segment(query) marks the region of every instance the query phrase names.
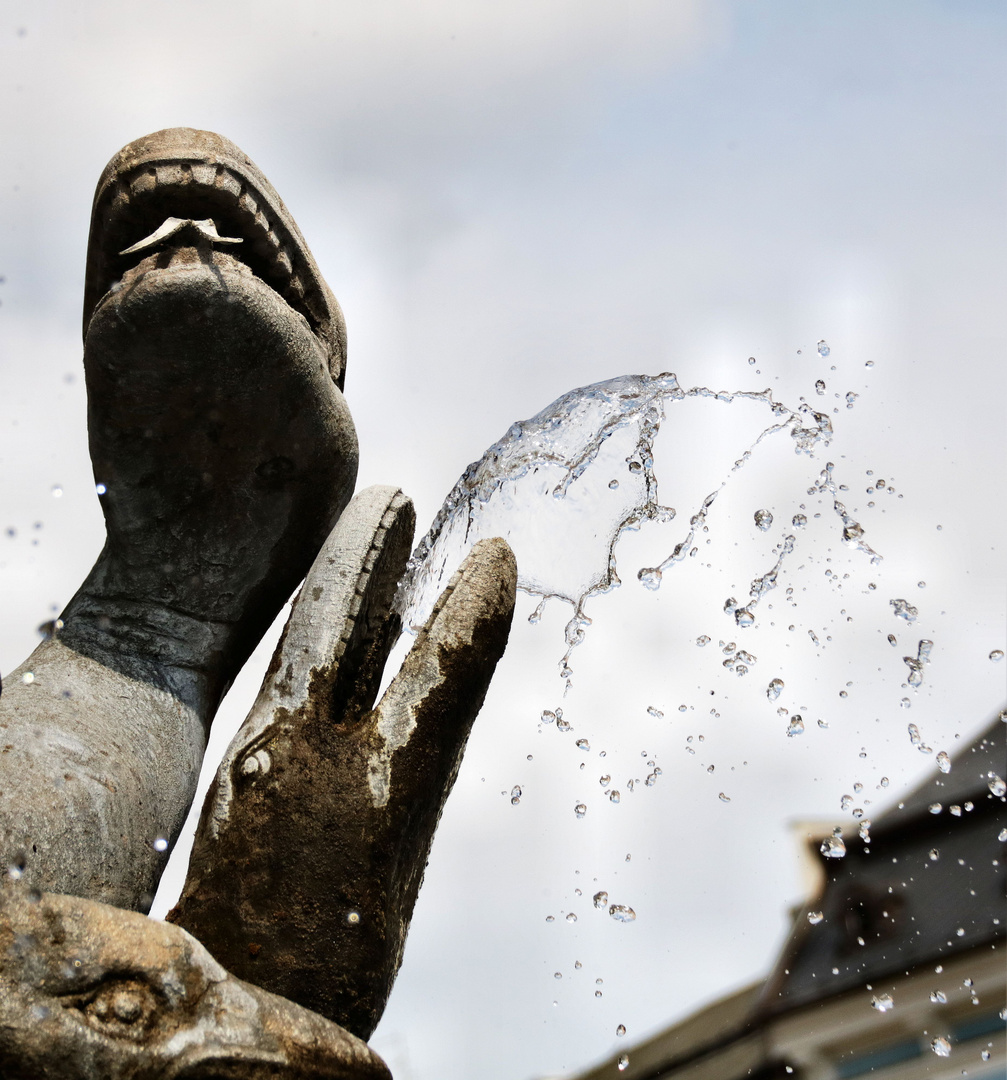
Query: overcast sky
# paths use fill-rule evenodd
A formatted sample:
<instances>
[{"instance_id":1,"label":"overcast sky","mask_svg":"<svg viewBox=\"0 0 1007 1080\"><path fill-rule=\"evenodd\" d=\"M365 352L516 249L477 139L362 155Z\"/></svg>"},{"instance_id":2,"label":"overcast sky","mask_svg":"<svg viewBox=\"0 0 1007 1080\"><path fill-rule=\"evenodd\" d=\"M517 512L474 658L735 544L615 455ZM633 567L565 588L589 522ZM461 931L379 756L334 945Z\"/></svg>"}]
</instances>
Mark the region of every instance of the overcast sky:
<instances>
[{"instance_id":1,"label":"overcast sky","mask_svg":"<svg viewBox=\"0 0 1007 1080\"><path fill-rule=\"evenodd\" d=\"M936 751L968 738L1004 703L1006 667L987 658L1005 644L1004 497L1005 7L976 0L690 2L679 0L453 2L6 2L0 20L0 529L0 668L8 672L35 646L35 627L69 599L99 551L103 534L87 456L79 334L84 257L92 188L104 163L127 140L178 123L217 130L238 143L267 174L293 213L347 314L350 348L346 393L361 437L361 483L400 483L427 524L461 471L509 428L572 388L623 374L676 371L683 385L772 390L791 407L804 398L834 408L835 442L811 460L770 439L725 490L707 562L684 563L656 594L633 580L682 538L679 526L761 428L757 410L699 401L670 408L657 467L679 522L626 539L623 588L597 601L564 708L574 733L539 726L539 713L562 702L556 670L567 613L557 605L533 628L528 598L442 823L398 984L374 1042L400 1080L519 1080L574 1071L768 970L803 886L788 820L814 818L852 825L839 800L858 781L877 809L934 767L905 733L910 718ZM723 598L768 568L770 548L802 500L812 521L764 619L743 642L722 613ZM830 459L882 567L839 544L834 514L804 493ZM777 674L789 685L777 705L804 710L808 731L791 740L763 688ZM922 689L907 690L902 658L924 636L936 643ZM720 670L719 639L737 640L759 660L743 680ZM263 667L245 673L219 726L240 722ZM639 915L626 926L593 909L589 897L600 888ZM648 759L664 769L653 789L626 790ZM900 596L920 607L920 621L908 628L888 608ZM750 519L764 505L778 517L777 532L761 537ZM556 527L555 560L580 542L577 528ZM619 805L601 796L599 773L622 785ZM871 497L869 469L896 491Z\"/></svg>"}]
</instances>

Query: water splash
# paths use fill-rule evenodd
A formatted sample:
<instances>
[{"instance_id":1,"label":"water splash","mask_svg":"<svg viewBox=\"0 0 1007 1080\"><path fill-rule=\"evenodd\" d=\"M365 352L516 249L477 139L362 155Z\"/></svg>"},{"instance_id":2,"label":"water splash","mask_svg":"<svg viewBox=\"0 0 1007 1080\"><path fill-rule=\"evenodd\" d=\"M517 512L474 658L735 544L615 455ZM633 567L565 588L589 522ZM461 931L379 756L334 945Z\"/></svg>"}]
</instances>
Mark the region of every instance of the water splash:
<instances>
[{"instance_id":1,"label":"water splash","mask_svg":"<svg viewBox=\"0 0 1007 1080\"><path fill-rule=\"evenodd\" d=\"M519 568L519 589L542 599L529 621L538 621L547 600L563 601L573 609L565 630L566 652L559 667L569 689L571 651L581 644L592 620L585 614L586 601L621 585L616 554L620 538L648 522L672 523L677 510L661 502L654 464L654 444L670 408L688 400L704 399L727 405L743 399L767 409L769 421L689 518L688 529L659 564L640 569L636 577L646 588L658 590L665 574L696 551L697 532L705 530L718 495L765 440L781 432L789 432L797 454L810 454L832 440L832 421L803 402L796 410L774 399L772 391L714 391L706 387L683 388L673 373L654 375L628 375L568 392L530 419L511 425L506 434L464 472L411 559L395 604L405 626L414 630L425 620L445 584L471 547L483 537L504 536L515 550ZM733 612L739 627L753 626L757 603L775 586L782 562L794 549L795 537L789 534L778 549L775 565L751 582L748 601ZM846 541L877 561L881 558L861 539L862 530L837 503ZM830 462L816 487L835 491ZM565 551L562 561L554 557L557 549ZM574 534L577 543L564 542Z\"/></svg>"},{"instance_id":2,"label":"water splash","mask_svg":"<svg viewBox=\"0 0 1007 1080\"><path fill-rule=\"evenodd\" d=\"M833 498L833 508L843 523L843 540L847 545L868 555L872 564L876 565L882 563L882 557L869 546L863 538L865 530L862 525L848 514L845 506L838 498L838 487L834 478L834 463L828 461L813 489L821 493L829 493Z\"/></svg>"},{"instance_id":3,"label":"water splash","mask_svg":"<svg viewBox=\"0 0 1007 1080\"><path fill-rule=\"evenodd\" d=\"M904 599L893 599L888 602L893 608L895 615L904 619L910 623L916 620L918 616L918 609L914 606ZM892 635L888 639L892 641Z\"/></svg>"},{"instance_id":4,"label":"water splash","mask_svg":"<svg viewBox=\"0 0 1007 1080\"><path fill-rule=\"evenodd\" d=\"M923 639L918 642L917 657L904 656L903 660L909 669L907 680L909 686L916 688L922 685L924 676L923 674L924 666L930 663L930 656L933 646L933 641Z\"/></svg>"}]
</instances>

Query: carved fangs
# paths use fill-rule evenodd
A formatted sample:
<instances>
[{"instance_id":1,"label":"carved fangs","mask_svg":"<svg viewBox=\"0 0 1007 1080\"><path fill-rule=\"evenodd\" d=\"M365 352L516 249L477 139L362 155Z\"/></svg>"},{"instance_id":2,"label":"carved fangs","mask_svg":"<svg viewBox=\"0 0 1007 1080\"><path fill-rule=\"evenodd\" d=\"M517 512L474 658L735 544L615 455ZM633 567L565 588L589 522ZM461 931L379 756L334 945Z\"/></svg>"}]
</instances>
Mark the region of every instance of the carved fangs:
<instances>
[{"instance_id":1,"label":"carved fangs","mask_svg":"<svg viewBox=\"0 0 1007 1080\"><path fill-rule=\"evenodd\" d=\"M218 234L214 221L210 218L199 220L169 216L156 230L143 239L119 252L120 255L128 255L144 251L157 246L189 226L206 239L214 243L237 244L243 242L243 238L223 237Z\"/></svg>"}]
</instances>

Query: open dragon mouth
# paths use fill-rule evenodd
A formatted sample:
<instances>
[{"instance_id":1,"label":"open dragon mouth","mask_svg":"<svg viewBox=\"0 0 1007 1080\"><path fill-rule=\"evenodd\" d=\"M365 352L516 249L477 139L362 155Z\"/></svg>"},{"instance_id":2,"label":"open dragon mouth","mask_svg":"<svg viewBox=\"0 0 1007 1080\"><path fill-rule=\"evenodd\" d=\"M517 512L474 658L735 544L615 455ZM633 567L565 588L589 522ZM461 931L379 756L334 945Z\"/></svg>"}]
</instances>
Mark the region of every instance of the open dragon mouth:
<instances>
[{"instance_id":1,"label":"open dragon mouth","mask_svg":"<svg viewBox=\"0 0 1007 1080\"><path fill-rule=\"evenodd\" d=\"M96 189L88 248L84 304L84 335L94 308L117 280L159 246L195 232L211 244L220 243L304 317L329 354L332 376L341 389L345 363L345 332L341 312L285 205L259 170L234 144L213 133L177 127L152 134L125 146L107 166Z\"/></svg>"}]
</instances>

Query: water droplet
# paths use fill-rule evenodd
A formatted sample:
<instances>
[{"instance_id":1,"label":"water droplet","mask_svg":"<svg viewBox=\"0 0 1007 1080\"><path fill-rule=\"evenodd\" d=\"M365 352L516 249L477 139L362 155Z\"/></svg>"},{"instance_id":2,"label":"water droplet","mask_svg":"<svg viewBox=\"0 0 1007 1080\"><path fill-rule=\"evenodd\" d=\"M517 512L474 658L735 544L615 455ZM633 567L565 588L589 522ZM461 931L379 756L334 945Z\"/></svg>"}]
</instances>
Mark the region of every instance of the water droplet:
<instances>
[{"instance_id":1,"label":"water droplet","mask_svg":"<svg viewBox=\"0 0 1007 1080\"><path fill-rule=\"evenodd\" d=\"M911 743L913 746L918 748L921 744L921 736L918 727L915 723L910 723L908 726L908 731Z\"/></svg>"},{"instance_id":2,"label":"water droplet","mask_svg":"<svg viewBox=\"0 0 1007 1080\"><path fill-rule=\"evenodd\" d=\"M911 708L911 700L907 697L903 697L900 701L900 708L907 709Z\"/></svg>"},{"instance_id":3,"label":"water droplet","mask_svg":"<svg viewBox=\"0 0 1007 1080\"><path fill-rule=\"evenodd\" d=\"M947 1000L946 994L940 990L935 990L930 993L930 999L932 1003L946 1004Z\"/></svg>"},{"instance_id":4,"label":"water droplet","mask_svg":"<svg viewBox=\"0 0 1007 1080\"><path fill-rule=\"evenodd\" d=\"M923 579L917 583L917 587L920 589L925 589L926 587L926 583Z\"/></svg>"},{"instance_id":5,"label":"water droplet","mask_svg":"<svg viewBox=\"0 0 1007 1080\"><path fill-rule=\"evenodd\" d=\"M572 730L572 725L560 715L559 709L557 712L556 726L558 731L565 732Z\"/></svg>"},{"instance_id":6,"label":"water droplet","mask_svg":"<svg viewBox=\"0 0 1007 1080\"><path fill-rule=\"evenodd\" d=\"M962 813L962 809L960 805L954 804L949 807L949 811L951 815L956 817L960 817Z\"/></svg>"},{"instance_id":7,"label":"water droplet","mask_svg":"<svg viewBox=\"0 0 1007 1080\"><path fill-rule=\"evenodd\" d=\"M998 841L1003 842L1007 842L1007 827L1001 829L997 837Z\"/></svg>"},{"instance_id":8,"label":"water droplet","mask_svg":"<svg viewBox=\"0 0 1007 1080\"><path fill-rule=\"evenodd\" d=\"M853 797L848 794L844 794L841 798L841 809L845 811L850 809L853 804Z\"/></svg>"},{"instance_id":9,"label":"water droplet","mask_svg":"<svg viewBox=\"0 0 1007 1080\"><path fill-rule=\"evenodd\" d=\"M859 395L851 391L848 391L845 397L846 402L846 406L848 409L852 409Z\"/></svg>"},{"instance_id":10,"label":"water droplet","mask_svg":"<svg viewBox=\"0 0 1007 1080\"><path fill-rule=\"evenodd\" d=\"M660 586L663 575L662 571L659 567L642 568L637 575L639 581L647 588L651 590L657 590Z\"/></svg>"},{"instance_id":11,"label":"water droplet","mask_svg":"<svg viewBox=\"0 0 1007 1080\"><path fill-rule=\"evenodd\" d=\"M96 483L95 488L96 494L100 496L106 494L107 488L105 484L101 483Z\"/></svg>"},{"instance_id":12,"label":"water droplet","mask_svg":"<svg viewBox=\"0 0 1007 1080\"><path fill-rule=\"evenodd\" d=\"M587 739L582 738L577 740L575 745L580 749L586 752L591 750L590 745Z\"/></svg>"},{"instance_id":13,"label":"water droplet","mask_svg":"<svg viewBox=\"0 0 1007 1080\"><path fill-rule=\"evenodd\" d=\"M59 631L63 629L64 624L61 619L54 619L43 623L37 627L37 633L41 636L43 640L49 640L58 634Z\"/></svg>"},{"instance_id":14,"label":"water droplet","mask_svg":"<svg viewBox=\"0 0 1007 1080\"><path fill-rule=\"evenodd\" d=\"M619 790L612 789L609 793L609 798L611 802L618 804L621 798Z\"/></svg>"},{"instance_id":15,"label":"water droplet","mask_svg":"<svg viewBox=\"0 0 1007 1080\"><path fill-rule=\"evenodd\" d=\"M1004 651L999 649L994 649L989 654L990 661L995 662L999 662L1003 660L1004 656Z\"/></svg>"},{"instance_id":16,"label":"water droplet","mask_svg":"<svg viewBox=\"0 0 1007 1080\"><path fill-rule=\"evenodd\" d=\"M991 771L987 773L988 782L988 786L993 795L997 797L1001 797L1007 794L1007 783L998 775Z\"/></svg>"},{"instance_id":17,"label":"water droplet","mask_svg":"<svg viewBox=\"0 0 1007 1080\"><path fill-rule=\"evenodd\" d=\"M808 911L807 916L808 922L812 925L817 925L823 921L824 916L822 911Z\"/></svg>"},{"instance_id":18,"label":"water droplet","mask_svg":"<svg viewBox=\"0 0 1007 1080\"><path fill-rule=\"evenodd\" d=\"M823 396L826 391L826 385L823 379L818 379L815 383L815 388L816 392L819 396Z\"/></svg>"},{"instance_id":19,"label":"water droplet","mask_svg":"<svg viewBox=\"0 0 1007 1080\"><path fill-rule=\"evenodd\" d=\"M910 687L917 688L922 685L923 679L923 675L922 666L916 658L910 657L903 657L904 661L909 668L909 673L907 677L907 682Z\"/></svg>"},{"instance_id":20,"label":"water droplet","mask_svg":"<svg viewBox=\"0 0 1007 1080\"><path fill-rule=\"evenodd\" d=\"M614 920L625 923L631 922L636 919L636 912L630 907L619 904L614 904L609 907L609 914Z\"/></svg>"},{"instance_id":21,"label":"water droplet","mask_svg":"<svg viewBox=\"0 0 1007 1080\"><path fill-rule=\"evenodd\" d=\"M945 751L941 751L937 754L936 763L939 771L946 774L951 771L952 764L949 756Z\"/></svg>"},{"instance_id":22,"label":"water droplet","mask_svg":"<svg viewBox=\"0 0 1007 1080\"><path fill-rule=\"evenodd\" d=\"M951 1052L951 1046L950 1042L947 1038L940 1036L933 1038L930 1045L933 1052L939 1057L949 1057Z\"/></svg>"},{"instance_id":23,"label":"water droplet","mask_svg":"<svg viewBox=\"0 0 1007 1080\"><path fill-rule=\"evenodd\" d=\"M619 1024L616 1029L616 1037L623 1037L626 1033L626 1028L623 1024Z\"/></svg>"},{"instance_id":24,"label":"water droplet","mask_svg":"<svg viewBox=\"0 0 1007 1080\"><path fill-rule=\"evenodd\" d=\"M700 647L704 647L710 643L711 639L708 635L700 635L696 640L696 644Z\"/></svg>"},{"instance_id":25,"label":"water droplet","mask_svg":"<svg viewBox=\"0 0 1007 1080\"><path fill-rule=\"evenodd\" d=\"M550 710L544 710L541 715L540 722L545 723L553 723L556 719L556 713Z\"/></svg>"},{"instance_id":26,"label":"water droplet","mask_svg":"<svg viewBox=\"0 0 1007 1080\"><path fill-rule=\"evenodd\" d=\"M623 1054L618 1057L617 1064L619 1071L623 1071L629 1067L629 1059L628 1055Z\"/></svg>"},{"instance_id":27,"label":"water droplet","mask_svg":"<svg viewBox=\"0 0 1007 1080\"><path fill-rule=\"evenodd\" d=\"M522 794L522 788L516 784L511 791L510 800L512 805L518 805Z\"/></svg>"},{"instance_id":28,"label":"water droplet","mask_svg":"<svg viewBox=\"0 0 1007 1080\"><path fill-rule=\"evenodd\" d=\"M786 731L788 737L796 736L804 733L805 727L803 719L800 714L794 714L791 719Z\"/></svg>"},{"instance_id":29,"label":"water droplet","mask_svg":"<svg viewBox=\"0 0 1007 1080\"><path fill-rule=\"evenodd\" d=\"M731 801L730 797L725 794L724 792L720 792L718 796L719 800L725 803L729 803Z\"/></svg>"},{"instance_id":30,"label":"water droplet","mask_svg":"<svg viewBox=\"0 0 1007 1080\"><path fill-rule=\"evenodd\" d=\"M807 517L803 514L798 513L793 516L792 522L793 528L802 529L807 525Z\"/></svg>"},{"instance_id":31,"label":"water droplet","mask_svg":"<svg viewBox=\"0 0 1007 1080\"><path fill-rule=\"evenodd\" d=\"M889 787L890 781L887 776L883 776L880 781L880 787L885 788Z\"/></svg>"},{"instance_id":32,"label":"water droplet","mask_svg":"<svg viewBox=\"0 0 1007 1080\"><path fill-rule=\"evenodd\" d=\"M31 671L26 671L22 676L22 682L27 685L32 684L35 679L34 673Z\"/></svg>"},{"instance_id":33,"label":"water droplet","mask_svg":"<svg viewBox=\"0 0 1007 1080\"><path fill-rule=\"evenodd\" d=\"M893 599L888 602L893 607L895 615L904 619L910 623L914 622L918 616L918 609L904 599Z\"/></svg>"},{"instance_id":34,"label":"water droplet","mask_svg":"<svg viewBox=\"0 0 1007 1080\"><path fill-rule=\"evenodd\" d=\"M167 850L168 846L168 840L162 836L157 836L153 842L154 849L158 852L163 852Z\"/></svg>"},{"instance_id":35,"label":"water droplet","mask_svg":"<svg viewBox=\"0 0 1007 1080\"><path fill-rule=\"evenodd\" d=\"M764 532L769 530L773 523L773 514L767 509L758 509L754 515L754 522L759 529Z\"/></svg>"},{"instance_id":36,"label":"water droplet","mask_svg":"<svg viewBox=\"0 0 1007 1080\"><path fill-rule=\"evenodd\" d=\"M940 802L935 802L929 805L928 810L931 814L936 815L940 814L942 811L942 806Z\"/></svg>"},{"instance_id":37,"label":"water droplet","mask_svg":"<svg viewBox=\"0 0 1007 1080\"><path fill-rule=\"evenodd\" d=\"M782 679L774 678L769 682L766 692L767 699L770 701L776 701L779 697L785 685Z\"/></svg>"},{"instance_id":38,"label":"water droplet","mask_svg":"<svg viewBox=\"0 0 1007 1080\"><path fill-rule=\"evenodd\" d=\"M886 994L883 994L872 997L871 1002L872 1007L878 1011L883 1013L889 1011L894 1007L894 1003L890 995Z\"/></svg>"},{"instance_id":39,"label":"water droplet","mask_svg":"<svg viewBox=\"0 0 1007 1080\"><path fill-rule=\"evenodd\" d=\"M563 978L562 977L562 973L560 972L555 972L554 974L554 978L558 980Z\"/></svg>"},{"instance_id":40,"label":"water droplet","mask_svg":"<svg viewBox=\"0 0 1007 1080\"><path fill-rule=\"evenodd\" d=\"M846 847L841 834L841 829L837 828L830 837L825 838L820 845L820 852L827 858L837 859L845 857L846 853Z\"/></svg>"},{"instance_id":41,"label":"water droplet","mask_svg":"<svg viewBox=\"0 0 1007 1080\"><path fill-rule=\"evenodd\" d=\"M730 597L724 601L723 609L726 614L731 614L737 610L739 605L737 599Z\"/></svg>"},{"instance_id":42,"label":"water droplet","mask_svg":"<svg viewBox=\"0 0 1007 1080\"><path fill-rule=\"evenodd\" d=\"M574 912L570 912L566 915L565 920L569 923L573 923L577 922L577 916ZM579 964L575 966L579 966Z\"/></svg>"},{"instance_id":43,"label":"water droplet","mask_svg":"<svg viewBox=\"0 0 1007 1080\"><path fill-rule=\"evenodd\" d=\"M824 339L817 342L817 351L819 356L824 359L830 355L830 348Z\"/></svg>"},{"instance_id":44,"label":"water droplet","mask_svg":"<svg viewBox=\"0 0 1007 1080\"><path fill-rule=\"evenodd\" d=\"M929 851L928 856L929 860L935 862L939 860L939 849L933 848Z\"/></svg>"},{"instance_id":45,"label":"water droplet","mask_svg":"<svg viewBox=\"0 0 1007 1080\"><path fill-rule=\"evenodd\" d=\"M61 498L63 495L63 487L57 484L51 488L51 494L53 498Z\"/></svg>"},{"instance_id":46,"label":"water droplet","mask_svg":"<svg viewBox=\"0 0 1007 1080\"><path fill-rule=\"evenodd\" d=\"M736 623L739 627L746 628L754 625L755 617L751 610L747 608L740 608L734 612Z\"/></svg>"}]
</instances>

